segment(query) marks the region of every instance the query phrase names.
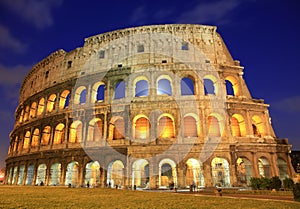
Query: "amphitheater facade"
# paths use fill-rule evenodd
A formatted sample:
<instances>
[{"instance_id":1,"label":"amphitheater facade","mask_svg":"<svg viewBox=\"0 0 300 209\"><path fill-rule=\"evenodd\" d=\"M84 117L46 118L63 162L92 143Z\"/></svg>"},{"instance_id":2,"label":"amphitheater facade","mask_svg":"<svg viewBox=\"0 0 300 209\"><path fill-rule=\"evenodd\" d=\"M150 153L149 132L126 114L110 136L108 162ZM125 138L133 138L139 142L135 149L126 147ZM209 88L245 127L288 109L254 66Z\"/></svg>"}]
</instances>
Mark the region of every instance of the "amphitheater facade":
<instances>
[{"instance_id":1,"label":"amphitheater facade","mask_svg":"<svg viewBox=\"0 0 300 209\"><path fill-rule=\"evenodd\" d=\"M253 99L243 78L243 68L240 63L232 58L224 42L214 26L180 24L144 26L113 31L86 38L83 46L68 52L61 50L56 51L35 65L25 77L20 92L20 102L15 113L16 121L10 136L10 145L6 162L6 184L23 185L70 185L76 187L88 184L97 187L117 186L125 188L165 188L172 187L185 188L194 183L199 187L210 186L232 187L249 185L250 177L295 177L289 155L291 146L286 139L277 138L272 127L268 110L269 105L261 99Z\"/></svg>"}]
</instances>

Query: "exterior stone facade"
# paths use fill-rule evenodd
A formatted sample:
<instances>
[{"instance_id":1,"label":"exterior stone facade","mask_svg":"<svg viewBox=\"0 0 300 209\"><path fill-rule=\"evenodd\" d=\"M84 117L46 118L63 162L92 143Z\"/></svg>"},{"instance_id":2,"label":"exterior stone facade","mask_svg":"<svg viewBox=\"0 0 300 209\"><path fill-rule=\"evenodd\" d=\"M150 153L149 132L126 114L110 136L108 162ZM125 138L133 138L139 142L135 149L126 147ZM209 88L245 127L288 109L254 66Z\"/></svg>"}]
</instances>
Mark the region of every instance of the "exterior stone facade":
<instances>
[{"instance_id":1,"label":"exterior stone facade","mask_svg":"<svg viewBox=\"0 0 300 209\"><path fill-rule=\"evenodd\" d=\"M15 113L16 121L10 136L10 146L6 163L6 184L29 185L43 184L48 185L66 185L79 186L88 184L101 187L110 186L152 188L178 187L185 188L194 183L198 186L220 186L225 187L249 185L249 178L263 176L278 176L282 178L295 176L289 157L290 147L287 140L277 138L271 126L267 103L260 99L253 99L243 78L243 68L238 61L233 60L221 37L213 26L176 24L135 27L101 34L86 38L83 46L70 52L58 50L34 66L24 79L20 93L20 103Z\"/></svg>"}]
</instances>

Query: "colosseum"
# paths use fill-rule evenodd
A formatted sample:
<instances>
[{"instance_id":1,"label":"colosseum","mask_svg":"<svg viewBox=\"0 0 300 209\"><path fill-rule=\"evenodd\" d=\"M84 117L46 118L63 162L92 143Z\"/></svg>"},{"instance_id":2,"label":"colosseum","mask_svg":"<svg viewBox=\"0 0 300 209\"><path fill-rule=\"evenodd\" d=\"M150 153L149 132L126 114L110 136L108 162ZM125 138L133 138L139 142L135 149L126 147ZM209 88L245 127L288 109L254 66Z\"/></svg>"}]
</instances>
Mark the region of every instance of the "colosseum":
<instances>
[{"instance_id":1,"label":"colosseum","mask_svg":"<svg viewBox=\"0 0 300 209\"><path fill-rule=\"evenodd\" d=\"M21 87L19 104L15 113L16 122L10 136L10 145L6 162L6 184L21 185L66 185L74 187L80 187L88 184L95 187L109 187L153 189L170 187L185 188L195 183L199 188L212 186L229 187L248 186L251 177L295 177L289 155L291 146L286 139L277 138L272 127L268 110L269 105L261 99L253 99L243 78L243 68L238 61L233 59L215 26L183 24L168 24L136 27L118 30L93 36L85 39L83 46L68 52L61 49L54 52L34 66L26 76Z\"/></svg>"}]
</instances>

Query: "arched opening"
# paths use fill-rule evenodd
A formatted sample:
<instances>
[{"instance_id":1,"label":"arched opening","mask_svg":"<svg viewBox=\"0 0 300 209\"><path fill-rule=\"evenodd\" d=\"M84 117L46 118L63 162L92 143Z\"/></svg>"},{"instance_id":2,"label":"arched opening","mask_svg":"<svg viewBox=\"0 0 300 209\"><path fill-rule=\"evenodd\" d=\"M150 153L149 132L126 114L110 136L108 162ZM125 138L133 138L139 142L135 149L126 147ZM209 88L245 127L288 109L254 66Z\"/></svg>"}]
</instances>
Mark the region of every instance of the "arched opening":
<instances>
[{"instance_id":1,"label":"arched opening","mask_svg":"<svg viewBox=\"0 0 300 209\"><path fill-rule=\"evenodd\" d=\"M214 81L208 78L205 78L204 81L204 89L205 95L216 95L216 91Z\"/></svg>"},{"instance_id":2,"label":"arched opening","mask_svg":"<svg viewBox=\"0 0 300 209\"><path fill-rule=\"evenodd\" d=\"M53 111L54 109L55 111L56 96L57 95L53 94L49 96L47 103L47 112L49 112L49 113Z\"/></svg>"},{"instance_id":3,"label":"arched opening","mask_svg":"<svg viewBox=\"0 0 300 209\"><path fill-rule=\"evenodd\" d=\"M134 119L135 136L135 139L144 139L149 138L150 123L148 119L145 117L140 117L136 119Z\"/></svg>"},{"instance_id":4,"label":"arched opening","mask_svg":"<svg viewBox=\"0 0 300 209\"><path fill-rule=\"evenodd\" d=\"M160 95L166 95L171 96L172 94L171 80L168 76L169 79L165 78L163 78L158 81L157 88L157 94Z\"/></svg>"},{"instance_id":5,"label":"arched opening","mask_svg":"<svg viewBox=\"0 0 300 209\"><path fill-rule=\"evenodd\" d=\"M40 164L38 167L37 171L37 175L35 184L38 185L44 185L45 183L46 175L46 171L47 167L46 164Z\"/></svg>"},{"instance_id":6,"label":"arched opening","mask_svg":"<svg viewBox=\"0 0 300 209\"><path fill-rule=\"evenodd\" d=\"M41 145L44 146L49 145L50 140L50 136L51 128L50 126L45 126L43 130L42 135Z\"/></svg>"},{"instance_id":7,"label":"arched opening","mask_svg":"<svg viewBox=\"0 0 300 209\"><path fill-rule=\"evenodd\" d=\"M198 137L197 124L196 119L192 116L188 116L190 115L186 116L185 116L183 120L184 128L184 137Z\"/></svg>"},{"instance_id":8,"label":"arched opening","mask_svg":"<svg viewBox=\"0 0 300 209\"><path fill-rule=\"evenodd\" d=\"M181 94L182 96L187 95L195 95L195 93L194 80L192 78L188 77L185 77L181 79L181 84L180 82L181 90Z\"/></svg>"},{"instance_id":9,"label":"arched opening","mask_svg":"<svg viewBox=\"0 0 300 209\"><path fill-rule=\"evenodd\" d=\"M255 137L262 137L262 136L264 133L264 125L262 120L261 117L260 117L256 115L252 117L252 125L253 133Z\"/></svg>"},{"instance_id":10,"label":"arched opening","mask_svg":"<svg viewBox=\"0 0 300 209\"><path fill-rule=\"evenodd\" d=\"M43 98L42 97L39 101L38 105L37 114L38 116L42 115L43 111L44 113L45 103L45 99Z\"/></svg>"},{"instance_id":11,"label":"arched opening","mask_svg":"<svg viewBox=\"0 0 300 209\"><path fill-rule=\"evenodd\" d=\"M24 109L22 109L19 117L19 122L21 123L23 121L24 113Z\"/></svg>"},{"instance_id":12,"label":"arched opening","mask_svg":"<svg viewBox=\"0 0 300 209\"><path fill-rule=\"evenodd\" d=\"M76 105L81 104L79 105L84 104L86 103L86 88L85 86L81 86L77 88L75 92L74 99L74 104Z\"/></svg>"},{"instance_id":13,"label":"arched opening","mask_svg":"<svg viewBox=\"0 0 300 209\"><path fill-rule=\"evenodd\" d=\"M79 166L78 162L74 161L70 162L67 166L66 176L65 181L65 185L70 185L74 187L76 187L79 183Z\"/></svg>"},{"instance_id":14,"label":"arched opening","mask_svg":"<svg viewBox=\"0 0 300 209\"><path fill-rule=\"evenodd\" d=\"M28 165L27 169L27 173L25 185L32 185L34 176L34 166L35 165L31 164L29 165Z\"/></svg>"},{"instance_id":15,"label":"arched opening","mask_svg":"<svg viewBox=\"0 0 300 209\"><path fill-rule=\"evenodd\" d=\"M219 137L221 136L220 125L218 118L214 116L210 115L209 117L208 115L208 136L215 137Z\"/></svg>"},{"instance_id":16,"label":"arched opening","mask_svg":"<svg viewBox=\"0 0 300 209\"><path fill-rule=\"evenodd\" d=\"M158 126L158 134L159 138L174 138L175 136L175 127L174 122L172 118L166 115L162 115L159 119Z\"/></svg>"},{"instance_id":17,"label":"arched opening","mask_svg":"<svg viewBox=\"0 0 300 209\"><path fill-rule=\"evenodd\" d=\"M260 176L268 178L272 177L271 176L271 174L269 162L266 158L263 157L258 159L258 164L259 172Z\"/></svg>"},{"instance_id":18,"label":"arched opening","mask_svg":"<svg viewBox=\"0 0 300 209\"><path fill-rule=\"evenodd\" d=\"M110 125L110 134L112 137L112 139L116 140L120 139L124 139L125 130L125 126L123 118L119 117L112 119L112 123Z\"/></svg>"},{"instance_id":19,"label":"arched opening","mask_svg":"<svg viewBox=\"0 0 300 209\"><path fill-rule=\"evenodd\" d=\"M279 177L282 181L283 180L286 178L289 178L288 171L288 167L286 161L282 160L284 159L279 158L278 157L277 162Z\"/></svg>"},{"instance_id":20,"label":"arched opening","mask_svg":"<svg viewBox=\"0 0 300 209\"><path fill-rule=\"evenodd\" d=\"M110 163L108 167L107 182L107 184L110 186L108 187L114 188L117 184L119 188L121 188L123 183L123 179L124 165L122 161L118 160L115 161Z\"/></svg>"},{"instance_id":21,"label":"arched opening","mask_svg":"<svg viewBox=\"0 0 300 209\"><path fill-rule=\"evenodd\" d=\"M116 83L115 90L115 94L114 99L120 99L125 97L125 81L120 81Z\"/></svg>"},{"instance_id":22,"label":"arched opening","mask_svg":"<svg viewBox=\"0 0 300 209\"><path fill-rule=\"evenodd\" d=\"M53 144L62 144L64 141L65 129L65 125L61 123L60 123L56 126L55 130Z\"/></svg>"},{"instance_id":23,"label":"arched opening","mask_svg":"<svg viewBox=\"0 0 300 209\"><path fill-rule=\"evenodd\" d=\"M80 121L75 121L70 125L69 136L69 142L72 143L77 143L82 142L82 122Z\"/></svg>"},{"instance_id":24,"label":"arched opening","mask_svg":"<svg viewBox=\"0 0 300 209\"><path fill-rule=\"evenodd\" d=\"M88 136L87 140L90 141L100 141L102 139L102 135L103 125L101 119L97 118L93 119L89 122L88 132Z\"/></svg>"},{"instance_id":25,"label":"arched opening","mask_svg":"<svg viewBox=\"0 0 300 209\"><path fill-rule=\"evenodd\" d=\"M30 112L30 118L32 118L36 117L37 105L36 101L35 103L34 101L31 105Z\"/></svg>"},{"instance_id":26,"label":"arched opening","mask_svg":"<svg viewBox=\"0 0 300 209\"><path fill-rule=\"evenodd\" d=\"M134 186L134 185L139 188L149 188L149 180L150 176L149 171L149 164L147 160L143 159L139 159L134 162L132 168L132 186Z\"/></svg>"},{"instance_id":27,"label":"arched opening","mask_svg":"<svg viewBox=\"0 0 300 209\"><path fill-rule=\"evenodd\" d=\"M69 105L70 96L70 92L69 90L65 90L61 93L59 103L59 109L64 109L68 107Z\"/></svg>"},{"instance_id":28,"label":"arched opening","mask_svg":"<svg viewBox=\"0 0 300 209\"><path fill-rule=\"evenodd\" d=\"M212 173L212 180L213 186L228 187L230 187L230 179L229 164L227 160L223 158L219 158L217 157L213 159L211 163Z\"/></svg>"},{"instance_id":29,"label":"arched opening","mask_svg":"<svg viewBox=\"0 0 300 209\"><path fill-rule=\"evenodd\" d=\"M157 186L165 188L168 187L172 187L177 186L177 179L176 164L173 160L169 159L163 159L159 164L159 185Z\"/></svg>"},{"instance_id":30,"label":"arched opening","mask_svg":"<svg viewBox=\"0 0 300 209\"><path fill-rule=\"evenodd\" d=\"M24 115L23 120L23 121L27 121L28 120L29 112L29 106L26 106Z\"/></svg>"},{"instance_id":31,"label":"arched opening","mask_svg":"<svg viewBox=\"0 0 300 209\"><path fill-rule=\"evenodd\" d=\"M99 185L100 183L100 165L98 161L93 161L95 162L91 162L87 163L86 168L85 180L85 184L90 183L88 184L94 187Z\"/></svg>"},{"instance_id":32,"label":"arched opening","mask_svg":"<svg viewBox=\"0 0 300 209\"><path fill-rule=\"evenodd\" d=\"M36 128L33 133L31 145L32 148L38 147L39 143L39 132L40 134L39 129Z\"/></svg>"},{"instance_id":33,"label":"arched opening","mask_svg":"<svg viewBox=\"0 0 300 209\"><path fill-rule=\"evenodd\" d=\"M231 128L233 137L242 137L246 136L246 126L243 116L242 116L238 114L234 114L231 118Z\"/></svg>"},{"instance_id":34,"label":"arched opening","mask_svg":"<svg viewBox=\"0 0 300 209\"><path fill-rule=\"evenodd\" d=\"M227 95L230 95L234 96L234 92L233 85L229 80L225 80L226 90Z\"/></svg>"},{"instance_id":35,"label":"arched opening","mask_svg":"<svg viewBox=\"0 0 300 209\"><path fill-rule=\"evenodd\" d=\"M18 182L17 183L18 185L22 185L24 177L25 165L21 165L19 168Z\"/></svg>"},{"instance_id":36,"label":"arched opening","mask_svg":"<svg viewBox=\"0 0 300 209\"><path fill-rule=\"evenodd\" d=\"M136 82L135 87L135 97L143 97L148 96L148 82L145 80L140 80Z\"/></svg>"},{"instance_id":37,"label":"arched opening","mask_svg":"<svg viewBox=\"0 0 300 209\"><path fill-rule=\"evenodd\" d=\"M105 84L102 82L98 82L94 84L92 89L91 96L91 102L93 103L97 102L101 102L104 101L105 89Z\"/></svg>"},{"instance_id":38,"label":"arched opening","mask_svg":"<svg viewBox=\"0 0 300 209\"><path fill-rule=\"evenodd\" d=\"M186 163L186 169L185 173L186 179L185 183L186 187L188 187L193 184L195 184L198 188L199 186L203 186L205 185L204 180L204 175L202 167L202 163L201 165L198 160L191 158L192 159L188 159Z\"/></svg>"},{"instance_id":39,"label":"arched opening","mask_svg":"<svg viewBox=\"0 0 300 209\"><path fill-rule=\"evenodd\" d=\"M239 96L240 92L239 86L236 78L232 76L227 76L225 79L226 85L226 89L227 95L238 96Z\"/></svg>"},{"instance_id":40,"label":"arched opening","mask_svg":"<svg viewBox=\"0 0 300 209\"><path fill-rule=\"evenodd\" d=\"M11 183L12 185L11 178L13 174L12 173L13 171L11 166L8 171L8 168L7 170L7 174L6 172L7 178L7 182L10 186Z\"/></svg>"},{"instance_id":41,"label":"arched opening","mask_svg":"<svg viewBox=\"0 0 300 209\"><path fill-rule=\"evenodd\" d=\"M29 148L30 140L30 135L31 137L30 131L27 131L24 137L23 148L24 149L28 149Z\"/></svg>"},{"instance_id":42,"label":"arched opening","mask_svg":"<svg viewBox=\"0 0 300 209\"><path fill-rule=\"evenodd\" d=\"M16 165L13 170L13 176L12 181L12 185L16 184L17 174L18 168Z\"/></svg>"},{"instance_id":43,"label":"arched opening","mask_svg":"<svg viewBox=\"0 0 300 209\"><path fill-rule=\"evenodd\" d=\"M54 186L58 186L60 184L61 176L61 163L56 163L52 164L50 171L50 181L49 185Z\"/></svg>"},{"instance_id":44,"label":"arched opening","mask_svg":"<svg viewBox=\"0 0 300 209\"><path fill-rule=\"evenodd\" d=\"M250 180L252 176L252 166L250 161L246 158L242 157L243 158L238 158L236 162L237 174L237 180L240 186L246 185L249 186L250 184Z\"/></svg>"}]
</instances>

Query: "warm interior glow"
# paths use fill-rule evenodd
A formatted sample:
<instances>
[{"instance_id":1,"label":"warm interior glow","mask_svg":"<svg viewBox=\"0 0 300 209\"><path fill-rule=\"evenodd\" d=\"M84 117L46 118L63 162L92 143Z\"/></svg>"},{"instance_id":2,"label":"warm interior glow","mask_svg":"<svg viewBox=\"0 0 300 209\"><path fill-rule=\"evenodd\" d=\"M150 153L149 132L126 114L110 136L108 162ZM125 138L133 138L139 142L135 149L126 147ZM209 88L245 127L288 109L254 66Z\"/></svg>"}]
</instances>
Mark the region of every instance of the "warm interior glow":
<instances>
[{"instance_id":1,"label":"warm interior glow","mask_svg":"<svg viewBox=\"0 0 300 209\"><path fill-rule=\"evenodd\" d=\"M113 127L113 139L122 139L124 138L125 128L124 122L123 118L120 118L116 120L113 125L114 129Z\"/></svg>"},{"instance_id":2,"label":"warm interior glow","mask_svg":"<svg viewBox=\"0 0 300 209\"><path fill-rule=\"evenodd\" d=\"M70 92L69 90L65 90L61 93L59 101L59 109L63 109L67 107L69 105L68 102L69 102L68 99Z\"/></svg>"},{"instance_id":3,"label":"warm interior glow","mask_svg":"<svg viewBox=\"0 0 300 209\"><path fill-rule=\"evenodd\" d=\"M39 101L37 113L38 116L42 114L44 110L45 103L45 99L43 98L42 97Z\"/></svg>"},{"instance_id":4,"label":"warm interior glow","mask_svg":"<svg viewBox=\"0 0 300 209\"><path fill-rule=\"evenodd\" d=\"M74 104L81 104L82 100L86 101L85 100L85 97L84 99L80 97L84 96L82 93L85 89L86 91L86 87L82 86L81 86L77 88L75 92L74 99Z\"/></svg>"},{"instance_id":5,"label":"warm interior glow","mask_svg":"<svg viewBox=\"0 0 300 209\"><path fill-rule=\"evenodd\" d=\"M260 117L256 115L252 117L252 124L254 136L260 137L265 133L263 121L262 121L261 117Z\"/></svg>"},{"instance_id":6,"label":"warm interior glow","mask_svg":"<svg viewBox=\"0 0 300 209\"><path fill-rule=\"evenodd\" d=\"M61 123L57 125L55 129L54 139L53 143L56 144L61 144L64 140L65 128L64 124Z\"/></svg>"},{"instance_id":7,"label":"warm interior glow","mask_svg":"<svg viewBox=\"0 0 300 209\"><path fill-rule=\"evenodd\" d=\"M30 139L30 135L31 135L29 131L27 131L24 138L23 149L25 149L29 148Z\"/></svg>"},{"instance_id":8,"label":"warm interior glow","mask_svg":"<svg viewBox=\"0 0 300 209\"><path fill-rule=\"evenodd\" d=\"M23 121L27 121L28 120L29 112L29 106L26 106L24 116Z\"/></svg>"},{"instance_id":9,"label":"warm interior glow","mask_svg":"<svg viewBox=\"0 0 300 209\"><path fill-rule=\"evenodd\" d=\"M70 143L77 143L82 141L82 122L80 121L74 121L71 125L70 127L69 140Z\"/></svg>"},{"instance_id":10,"label":"warm interior glow","mask_svg":"<svg viewBox=\"0 0 300 209\"><path fill-rule=\"evenodd\" d=\"M231 119L231 123L232 135L235 137L243 137L247 135L245 122L243 116L242 116L238 114L234 114Z\"/></svg>"},{"instance_id":11,"label":"warm interior glow","mask_svg":"<svg viewBox=\"0 0 300 209\"><path fill-rule=\"evenodd\" d=\"M54 94L53 94L49 96L47 103L47 112L53 112L51 111L55 110L56 95Z\"/></svg>"},{"instance_id":12,"label":"warm interior glow","mask_svg":"<svg viewBox=\"0 0 300 209\"><path fill-rule=\"evenodd\" d=\"M220 127L219 122L217 118L213 116L209 116L208 119L208 135L213 137L217 137L221 136Z\"/></svg>"},{"instance_id":13,"label":"warm interior glow","mask_svg":"<svg viewBox=\"0 0 300 209\"><path fill-rule=\"evenodd\" d=\"M41 146L42 145L47 145L49 144L50 136L51 127L49 126L45 126L47 127L44 127L42 134Z\"/></svg>"},{"instance_id":14,"label":"warm interior glow","mask_svg":"<svg viewBox=\"0 0 300 209\"><path fill-rule=\"evenodd\" d=\"M159 136L159 138L174 138L174 126L173 121L170 117L166 116L162 116L159 120L158 130Z\"/></svg>"},{"instance_id":15,"label":"warm interior glow","mask_svg":"<svg viewBox=\"0 0 300 209\"><path fill-rule=\"evenodd\" d=\"M34 118L36 115L37 107L37 103L35 102L33 102L30 109L30 118Z\"/></svg>"},{"instance_id":16,"label":"warm interior glow","mask_svg":"<svg viewBox=\"0 0 300 209\"><path fill-rule=\"evenodd\" d=\"M32 137L31 147L37 147L39 142L39 129L35 129Z\"/></svg>"},{"instance_id":17,"label":"warm interior glow","mask_svg":"<svg viewBox=\"0 0 300 209\"><path fill-rule=\"evenodd\" d=\"M196 137L198 136L197 131L197 124L195 118L192 116L185 116L184 119L184 137Z\"/></svg>"},{"instance_id":18,"label":"warm interior glow","mask_svg":"<svg viewBox=\"0 0 300 209\"><path fill-rule=\"evenodd\" d=\"M144 139L149 138L149 133L150 125L148 119L144 117L141 117L137 119L135 123L135 138L140 139Z\"/></svg>"}]
</instances>

